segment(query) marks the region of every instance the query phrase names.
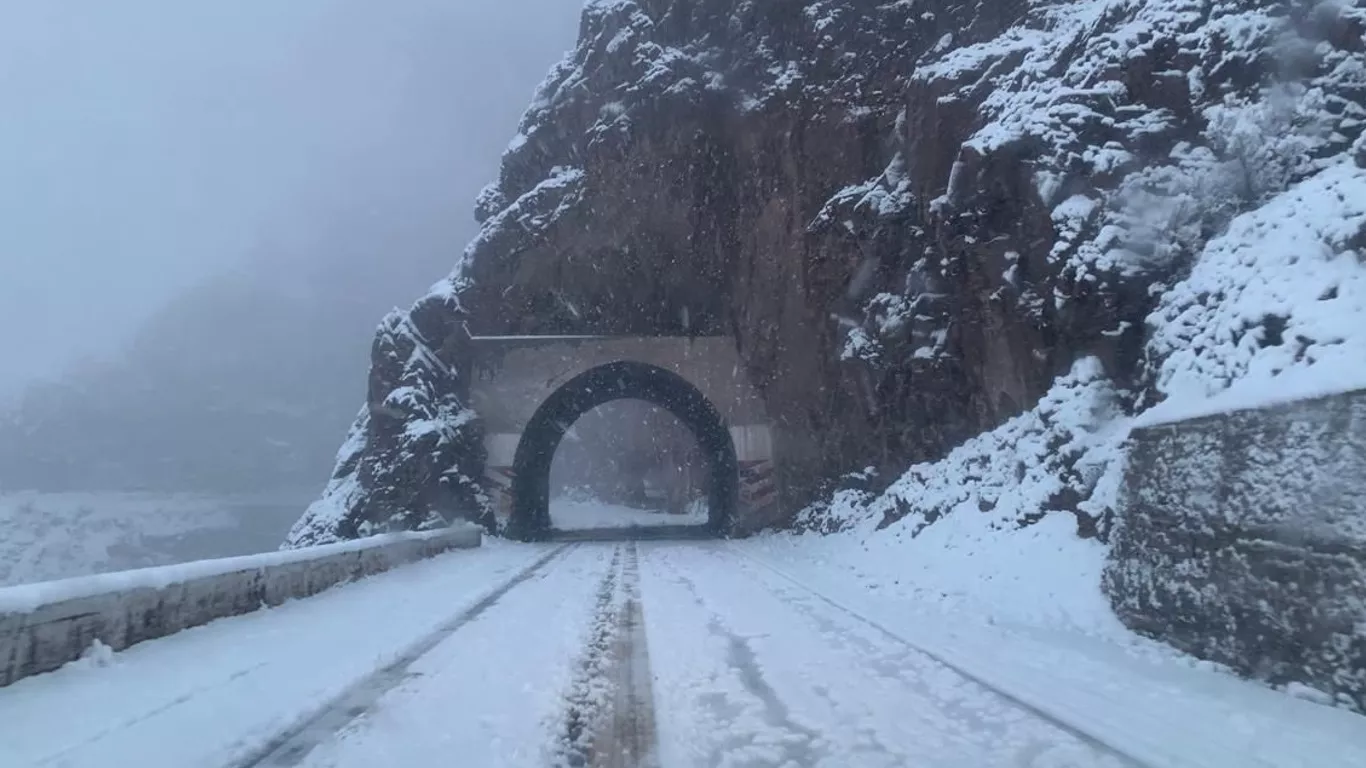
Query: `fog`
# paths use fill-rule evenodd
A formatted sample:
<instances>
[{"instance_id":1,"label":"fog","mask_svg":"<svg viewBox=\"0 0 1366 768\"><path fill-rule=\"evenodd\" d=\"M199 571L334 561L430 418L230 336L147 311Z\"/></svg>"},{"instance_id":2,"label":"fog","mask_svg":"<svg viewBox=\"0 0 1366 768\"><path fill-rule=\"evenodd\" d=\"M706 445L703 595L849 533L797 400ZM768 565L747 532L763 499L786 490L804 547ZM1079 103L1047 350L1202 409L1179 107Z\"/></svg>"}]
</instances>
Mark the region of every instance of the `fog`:
<instances>
[{"instance_id":1,"label":"fog","mask_svg":"<svg viewBox=\"0 0 1366 768\"><path fill-rule=\"evenodd\" d=\"M408 301L449 267L472 230L470 202L480 186L490 180L522 109L547 68L574 43L579 0L407 0L396 4L361 0L250 0L227 3L184 3L171 0L2 0L0 9L0 326L4 328L0 400L10 399L34 380L62 377L83 360L117 360L133 333L178 293L227 270L276 273L283 280L329 272L333 290L362 294L360 311Z\"/></svg>"},{"instance_id":2,"label":"fog","mask_svg":"<svg viewBox=\"0 0 1366 768\"><path fill-rule=\"evenodd\" d=\"M448 271L473 231L472 198L496 174L499 158L536 86L576 37L580 0L306 0L233 2L0 0L0 386L0 491L236 491L288 487L320 488L347 425L362 402L371 330L387 309L408 304Z\"/></svg>"}]
</instances>

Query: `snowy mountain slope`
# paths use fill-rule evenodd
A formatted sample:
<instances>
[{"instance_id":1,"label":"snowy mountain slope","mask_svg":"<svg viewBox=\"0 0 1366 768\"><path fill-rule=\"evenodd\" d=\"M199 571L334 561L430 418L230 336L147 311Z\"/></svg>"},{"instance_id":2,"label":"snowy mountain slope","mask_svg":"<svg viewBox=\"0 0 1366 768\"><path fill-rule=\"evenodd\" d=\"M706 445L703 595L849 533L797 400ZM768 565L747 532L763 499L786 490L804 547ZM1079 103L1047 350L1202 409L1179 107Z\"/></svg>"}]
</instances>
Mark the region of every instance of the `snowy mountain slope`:
<instances>
[{"instance_id":1,"label":"snowy mountain slope","mask_svg":"<svg viewBox=\"0 0 1366 768\"><path fill-rule=\"evenodd\" d=\"M875 87L875 80L891 80L904 58L910 9L894 3L867 17L833 5L825 16L788 6L717 2L700 4L591 2L585 6L579 45L547 76L504 157L501 178L481 195L475 211L483 226L452 275L406 313L412 333L381 332L376 349L370 403L383 403L400 378L422 382L427 405L375 419L373 405L363 432L367 444L354 465L338 465L338 476L355 476L363 487L399 487L379 476L418 476L430 484L382 503L365 490L339 513L348 520L383 520L404 504L431 507L431 498L449 498L439 478L478 478L478 461L466 461L452 440L424 453L403 448L405 422L458 391L458 372L431 362L450 354L455 322L468 318L486 332L551 332L568 328L612 332L718 332L733 328L736 312L750 316L738 327L756 351L753 363L772 387L795 386L800 392L773 392L775 401L792 402L790 419L839 425L840 417L809 407L831 381L833 368L818 351L833 345L820 308L803 306L782 245L775 241L774 222L796 240L840 178L873 171L877 151L862 161L845 147L851 127L871 142L894 122L895 91ZM802 146L759 141L760 137L816 124L818 117L824 134L803 139L833 150L799 200L786 198L796 179L785 178ZM812 82L800 89L777 60L800 56ZM309 530L335 528L338 505L323 505ZM827 77L839 85L841 103L827 110ZM788 473L804 480L822 474L810 461ZM754 281L776 281L780 290L757 290ZM764 214L765 200L793 210ZM736 243L741 232L763 232L748 243ZM786 307L791 319L780 326L772 321ZM821 337L816 348L809 345L811 328ZM839 288L828 280L822 294Z\"/></svg>"},{"instance_id":2,"label":"snowy mountain slope","mask_svg":"<svg viewBox=\"0 0 1366 768\"><path fill-rule=\"evenodd\" d=\"M1211 373L1254 354L1298 356L1268 334L1243 332L1260 294L1229 287L1267 266L1291 262L1285 251L1253 257L1242 245L1261 226L1235 216L1263 208L1273 219L1296 204L1274 199L1295 184L1306 201L1315 185L1348 201L1363 111L1362 5L1357 4L1099 0L976 5L940 0L787 4L596 0L585 5L578 47L548 74L506 152L499 180L482 193L475 210L483 225L453 273L409 312L388 318L376 342L369 411L357 425L360 448L337 468L354 493L320 507L319 532L346 520L418 519L442 506L478 504L477 419L421 448L407 426L460 411L454 337L461 321L492 331L734 332L749 372L773 405L785 450L778 477L790 508L816 500L841 476L873 465L877 487L1032 408L1079 360L1094 358L1130 415L1169 395L1208 394L1233 382ZM1297 243L1319 243L1319 257L1294 269L1295 291L1326 296L1306 329L1318 335L1301 362L1354 349L1334 341L1356 323L1352 265L1332 256L1359 247L1347 223L1305 227ZM1233 351L1189 330L1219 321ZM1069 510L1086 501L1089 481L1071 484ZM1237 275L1220 264L1247 262Z\"/></svg>"},{"instance_id":3,"label":"snowy mountain slope","mask_svg":"<svg viewBox=\"0 0 1366 768\"><path fill-rule=\"evenodd\" d=\"M1042 611L1072 626L1119 633L1099 586L1130 424L1211 407L1305 387L1366 385L1357 362L1366 315L1361 298L1361 106L1365 93L1362 5L1156 2L1040 2L981 16L953 3L813 3L800 15L742 2L692 6L623 2L589 4L579 46L547 79L505 156L502 178L480 197L481 231L453 276L379 337L371 402L386 402L389 382L415 383L425 400L358 423L358 439L310 525L323 540L351 520L385 521L395 508L429 509L435 485L390 478L478 477L478 459L457 446L476 437L476 420L422 454L404 427L455 396L459 372L441 364L456 318L521 332L640 329L678 332L685 313L702 329L734 328L747 364L776 408L792 456L785 470L826 481L816 487L788 483L788 504L814 503L797 520L802 527L840 532L819 547L883 584L906 582L1030 622Z\"/></svg>"},{"instance_id":4,"label":"snowy mountain slope","mask_svg":"<svg viewBox=\"0 0 1366 768\"><path fill-rule=\"evenodd\" d=\"M1119 502L1128 434L1136 424L1366 386L1366 215L1366 3L1229 0L1053 0L992 6L931 0L784 3L603 0L586 4L578 47L548 75L476 208L483 227L452 275L406 314L390 316L377 338L370 398L328 492L287 542L292 546L452 514L481 515L477 419L460 410L459 325L493 332L732 333L775 418L778 484L798 528L831 534L818 542L794 536L790 547L839 562L871 588L889 588L1029 625L1062 626L1128 642L1101 583ZM453 413L443 436L419 445L412 429ZM1258 658L1237 658L1238 668L1257 676Z\"/></svg>"},{"instance_id":5,"label":"snowy mountain slope","mask_svg":"<svg viewBox=\"0 0 1366 768\"><path fill-rule=\"evenodd\" d=\"M284 270L278 267L249 275L233 275L205 282L154 314L128 346L104 361L68 372L61 381L36 384L13 412L0 414L0 488L91 491L232 492L247 488L297 487L311 484L328 462L353 410L366 359L353 334L365 328L364 317L376 310L374 298L334 299L324 290L296 290L280 283ZM308 354L299 354L303 339L310 342Z\"/></svg>"},{"instance_id":6,"label":"snowy mountain slope","mask_svg":"<svg viewBox=\"0 0 1366 768\"><path fill-rule=\"evenodd\" d=\"M916 77L943 93L940 77L961 84L963 72L990 70L983 62L1015 56L1018 65L995 68L989 88L978 78L952 92L985 92L983 123L966 139L942 205L953 206L954 188L976 189L962 177L981 154L1024 140L1046 149L1032 163L1040 194L1057 202L1050 213L1058 234L1048 256L1082 286L1137 283L1153 298L1148 315L1103 332L1144 338L1141 356L1108 366L1125 391L1112 422L1140 413L1145 421L1366 385L1366 297L1362 292L1366 188L1360 148L1366 84L1362 8L1320 5L1304 19L1287 18L1282 7L1195 6L1175 2L1062 4L1036 9L1037 25L1013 29L995 41L951 52L918 71ZM965 498L1002 483L963 474L970 461L1006 462L1005 454L1029 459L1013 421L956 449L942 463L918 466L889 489L887 497L920 506L922 518L940 516L934 483L950 483ZM1139 130L1114 138L1125 123L1063 105L1080 97L1111 104L1139 93L1132 83L1105 80L1100 74L1151 62L1155 45L1171 61L1198 64L1171 83L1188 97L1179 110L1145 110ZM1072 484L1069 503L1026 502L1020 519L1052 509L1075 507L1092 492L1096 478ZM1071 378L1063 377L1032 412L1036 419L1055 409L1058 395L1075 407L1087 407L1085 398L1068 395ZM1075 195L1055 191L1103 179L1118 178L1112 187ZM1078 140L1089 123L1107 140L1099 149ZM1152 151L1156 127L1173 135L1160 156ZM1137 164L1133 147L1144 146L1164 160ZM1076 294L1055 293L1050 303L1064 309ZM1067 455L1066 441L1046 451L1054 461ZM1046 473L1056 480L1075 473L1070 466ZM1248 78L1247 67L1283 78ZM1082 52L1060 60L1059 53L1082 44ZM1007 269L1001 291L1019 273ZM1336 41L1310 38L1315 29ZM1223 78L1240 72L1241 84Z\"/></svg>"}]
</instances>

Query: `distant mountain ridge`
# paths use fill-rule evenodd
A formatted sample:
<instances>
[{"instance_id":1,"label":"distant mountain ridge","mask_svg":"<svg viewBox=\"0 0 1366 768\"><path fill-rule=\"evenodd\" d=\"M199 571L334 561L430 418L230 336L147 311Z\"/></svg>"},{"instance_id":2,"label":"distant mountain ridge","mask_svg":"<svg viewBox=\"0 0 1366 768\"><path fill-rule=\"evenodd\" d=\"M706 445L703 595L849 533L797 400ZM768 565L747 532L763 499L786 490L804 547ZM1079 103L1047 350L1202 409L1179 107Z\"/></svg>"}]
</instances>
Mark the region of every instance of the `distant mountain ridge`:
<instances>
[{"instance_id":1,"label":"distant mountain ridge","mask_svg":"<svg viewBox=\"0 0 1366 768\"><path fill-rule=\"evenodd\" d=\"M248 268L204 282L168 303L148 320L124 349L111 351L109 360L85 364L56 380L31 385L14 408L0 416L0 488L57 491L89 490L238 492L246 489L307 487L321 484L334 460L336 444L354 415L367 364L366 336L389 305L386 300L422 286L422 274L448 258L439 252L413 255L409 260L375 258L375 249L356 248L324 265L318 257L276 265L261 260Z\"/></svg>"}]
</instances>

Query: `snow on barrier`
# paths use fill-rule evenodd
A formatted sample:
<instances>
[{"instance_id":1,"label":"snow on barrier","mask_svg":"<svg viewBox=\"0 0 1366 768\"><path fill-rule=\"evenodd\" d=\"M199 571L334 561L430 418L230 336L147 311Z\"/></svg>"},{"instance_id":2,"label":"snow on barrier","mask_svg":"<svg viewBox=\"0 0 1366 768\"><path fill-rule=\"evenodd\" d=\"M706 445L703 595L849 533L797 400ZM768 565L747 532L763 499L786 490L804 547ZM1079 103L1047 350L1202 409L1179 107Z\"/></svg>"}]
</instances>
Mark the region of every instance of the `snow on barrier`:
<instances>
[{"instance_id":1,"label":"snow on barrier","mask_svg":"<svg viewBox=\"0 0 1366 768\"><path fill-rule=\"evenodd\" d=\"M1132 629L1163 640L1197 656L1226 664L1245 675L1292 688L1308 697L1366 711L1366 389L1328 396L1135 429L1111 554L1104 577L1105 588L1120 618Z\"/></svg>"},{"instance_id":2,"label":"snow on barrier","mask_svg":"<svg viewBox=\"0 0 1366 768\"><path fill-rule=\"evenodd\" d=\"M293 599L311 596L338 584L371 575L453 549L479 547L482 530L463 523L455 527L429 532L388 534L331 545L95 575L64 580L0 588L0 687L25 677L50 671L81 657L97 640L115 651L221 618L243 614Z\"/></svg>"}]
</instances>

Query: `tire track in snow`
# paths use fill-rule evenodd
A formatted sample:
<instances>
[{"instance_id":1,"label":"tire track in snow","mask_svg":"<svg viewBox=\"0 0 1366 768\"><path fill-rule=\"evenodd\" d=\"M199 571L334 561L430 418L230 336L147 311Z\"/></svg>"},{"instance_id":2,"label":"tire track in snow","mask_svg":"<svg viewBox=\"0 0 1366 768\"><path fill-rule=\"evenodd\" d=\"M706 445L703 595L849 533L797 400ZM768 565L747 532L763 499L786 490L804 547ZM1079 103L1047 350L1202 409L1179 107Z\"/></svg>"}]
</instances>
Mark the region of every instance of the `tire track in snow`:
<instances>
[{"instance_id":1,"label":"tire track in snow","mask_svg":"<svg viewBox=\"0 0 1366 768\"><path fill-rule=\"evenodd\" d=\"M877 643L865 634L851 630L849 617L839 613L832 613L825 603L809 592L784 584L768 586L772 593L811 622L830 646L849 648L863 665L885 679L894 680L936 702L937 709L949 715L952 726L977 734L994 734L993 738L1003 743L1010 741L1009 733L1012 726L1023 721L1037 718L1036 714L1009 701L1009 719L982 716L981 704L945 685L946 678L954 678L971 687L981 688L980 684L966 679L958 672L935 660L931 660L919 651L900 643ZM1049 753L1056 745L1045 738L1019 748L1017 760L1021 766L1050 765ZM1108 757L1119 757L1112 750L1069 732L1070 736ZM886 751L875 731L865 733L871 743ZM746 575L752 575L752 569L745 568ZM868 629L861 621L854 625Z\"/></svg>"},{"instance_id":2,"label":"tire track in snow","mask_svg":"<svg viewBox=\"0 0 1366 768\"><path fill-rule=\"evenodd\" d=\"M609 655L614 644L617 627L614 618L622 548L618 545L614 549L611 563L599 586L588 640L576 674L565 697L566 705L563 725L554 761L555 765L576 768L590 765L593 757L594 738L608 713L608 700L612 694L608 682Z\"/></svg>"},{"instance_id":3,"label":"tire track in snow","mask_svg":"<svg viewBox=\"0 0 1366 768\"><path fill-rule=\"evenodd\" d=\"M96 743L115 731L134 727L192 699L206 691L214 690L220 682L210 685L201 685L160 705L96 732L71 744L59 751L38 759L34 764L34 768L56 764L65 765L66 759L71 753ZM233 672L221 679L228 682L243 678L265 665L258 663Z\"/></svg>"},{"instance_id":4,"label":"tire track in snow","mask_svg":"<svg viewBox=\"0 0 1366 768\"><path fill-rule=\"evenodd\" d=\"M727 642L726 662L735 672L745 690L762 704L764 719L768 726L789 735L776 745L782 755L776 763L780 765L808 765L818 763L825 754L821 747L822 737L816 730L804 726L794 720L788 707L765 678L753 648L748 640L736 634L722 624L719 618L714 618L708 627L712 632L725 638ZM748 747L749 740L743 740Z\"/></svg>"},{"instance_id":5,"label":"tire track in snow","mask_svg":"<svg viewBox=\"0 0 1366 768\"><path fill-rule=\"evenodd\" d=\"M329 739L349 723L368 712L383 695L408 679L410 666L446 639L489 609L510 591L527 581L577 545L565 544L555 548L491 591L473 605L456 614L436 629L409 647L390 663L357 681L340 695L325 703L313 713L279 734L253 753L231 764L231 768L279 768L299 765L315 747Z\"/></svg>"},{"instance_id":6,"label":"tire track in snow","mask_svg":"<svg viewBox=\"0 0 1366 768\"><path fill-rule=\"evenodd\" d=\"M666 558L660 563L669 573L669 580L686 591L698 609L707 616L706 630L724 645L722 660L726 669L734 676L749 700L739 700L722 689L703 694L698 700L713 713L718 721L736 723L754 715L764 726L762 734L743 728L729 734L713 747L706 761L708 765L735 765L812 766L825 759L824 739L818 731L797 721L765 676L750 640L728 626L721 615L707 603L697 585L670 560Z\"/></svg>"},{"instance_id":7,"label":"tire track in snow","mask_svg":"<svg viewBox=\"0 0 1366 768\"><path fill-rule=\"evenodd\" d=\"M652 768L657 765L655 723L648 650L645 637L643 606L640 595L638 550L634 541L615 548L612 565L599 587L592 630L579 671L568 692L565 720L555 764L572 768Z\"/></svg>"},{"instance_id":8,"label":"tire track in snow","mask_svg":"<svg viewBox=\"0 0 1366 768\"><path fill-rule=\"evenodd\" d=\"M878 622L827 596L760 558L754 557L732 545L725 548L736 557L759 566L790 584L820 603L831 608L872 629L892 641L939 664L1026 712L1070 735L1085 744L1099 751L1115 757L1132 768L1165 768L1165 765L1146 760L1115 744L1104 734L1074 723L1032 695L1023 695L1000 687L969 669L888 629ZM803 609L789 596L784 596L780 590L773 590L776 595L811 615L808 608Z\"/></svg>"},{"instance_id":9,"label":"tire track in snow","mask_svg":"<svg viewBox=\"0 0 1366 768\"><path fill-rule=\"evenodd\" d=\"M616 660L615 690L612 731L605 745L597 750L602 759L598 761L599 768L650 768L657 765L656 751L655 716L648 648L644 628L644 610L640 590L638 545L633 541L629 544L623 569L622 585L625 599L620 615Z\"/></svg>"}]
</instances>

